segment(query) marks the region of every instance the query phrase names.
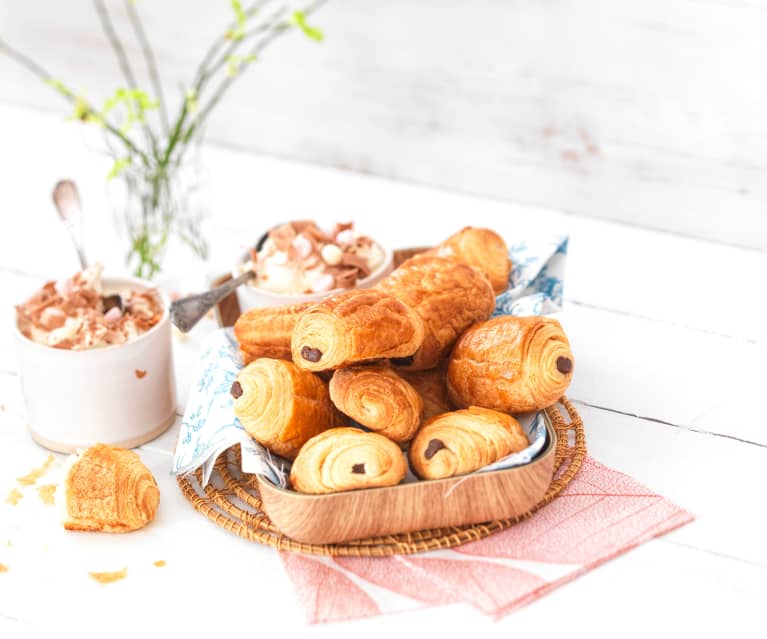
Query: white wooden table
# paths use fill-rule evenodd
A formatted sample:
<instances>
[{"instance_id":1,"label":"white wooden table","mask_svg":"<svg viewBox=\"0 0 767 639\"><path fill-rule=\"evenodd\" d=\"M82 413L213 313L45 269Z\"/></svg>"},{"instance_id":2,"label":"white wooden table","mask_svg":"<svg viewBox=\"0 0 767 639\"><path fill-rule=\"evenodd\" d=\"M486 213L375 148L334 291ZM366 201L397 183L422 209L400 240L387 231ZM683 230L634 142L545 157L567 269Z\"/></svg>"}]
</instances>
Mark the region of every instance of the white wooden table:
<instances>
[{"instance_id":1,"label":"white wooden table","mask_svg":"<svg viewBox=\"0 0 767 639\"><path fill-rule=\"evenodd\" d=\"M209 264L192 270L180 285L190 290L203 284L205 273L226 270L239 249L275 221L308 216L355 220L391 247L434 243L467 223L491 226L510 239L539 228L572 234L565 288L566 308L561 317L578 361L570 393L585 421L590 452L597 459L627 473L694 513L697 521L614 560L496 623L465 606L452 606L327 626L306 627L275 551L242 540L209 523L185 501L168 471L178 426L138 450L160 483L162 499L157 521L143 531L123 536L65 533L32 491L15 507L0 503L0 562L11 568L0 576L0 636L78 628L85 636L101 628L161 627L179 634L215 631L220 636L250 636L298 632L313 636L360 637L426 633L463 637L478 633L530 636L544 628L547 635L579 625L597 636L663 634L675 630L760 634L767 600L767 509L763 491L767 454L767 419L756 411L767 389L767 305L763 283L767 274L767 254L621 226L551 211L466 196L209 147L204 154L210 171L213 214L206 229L214 249ZM76 271L76 258L50 204L50 190L57 179L68 176L78 180L87 212L87 251L114 270L121 268L122 245L114 233L103 182L110 162L88 149L79 127L30 111L0 106L1 178L0 262L0 502L14 486L16 478L42 463L48 452L34 444L27 433L12 338L13 307L45 280ZM186 341L174 344L181 413L199 340L214 327L210 321L197 327ZM130 577L104 588L90 579L86 572L127 567ZM186 264L184 253L168 257L171 276ZM152 566L160 558L168 563L163 569Z\"/></svg>"}]
</instances>

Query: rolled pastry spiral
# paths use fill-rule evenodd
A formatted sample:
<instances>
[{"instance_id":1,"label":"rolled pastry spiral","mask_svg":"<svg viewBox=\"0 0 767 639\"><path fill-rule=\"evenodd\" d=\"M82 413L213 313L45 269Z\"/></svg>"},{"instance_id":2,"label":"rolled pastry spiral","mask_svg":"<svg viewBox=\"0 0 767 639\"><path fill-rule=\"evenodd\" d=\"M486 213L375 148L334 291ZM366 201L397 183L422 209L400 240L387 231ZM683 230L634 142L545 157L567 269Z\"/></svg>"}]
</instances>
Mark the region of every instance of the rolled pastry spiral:
<instances>
[{"instance_id":1,"label":"rolled pastry spiral","mask_svg":"<svg viewBox=\"0 0 767 639\"><path fill-rule=\"evenodd\" d=\"M116 532L129 532L143 527L154 519L159 505L160 492L154 477L135 452L102 444L97 444L87 449L71 466L65 478L66 517L63 526L69 530Z\"/></svg>"},{"instance_id":2,"label":"rolled pastry spiral","mask_svg":"<svg viewBox=\"0 0 767 639\"><path fill-rule=\"evenodd\" d=\"M409 451L411 466L416 474L422 479L438 479L469 473L495 462L512 453L521 451L529 445L528 438L518 421L505 413L477 407L450 412L433 418L424 423L411 444Z\"/></svg>"},{"instance_id":3,"label":"rolled pastry spiral","mask_svg":"<svg viewBox=\"0 0 767 639\"><path fill-rule=\"evenodd\" d=\"M378 289L400 300L413 309L422 319L424 327L423 342L411 358L396 360L392 362L409 370L423 370L436 367L442 359L446 358L459 335L474 323L489 318L495 307L495 298L491 285L483 273L474 267L445 258L418 255L406 261L377 285Z\"/></svg>"},{"instance_id":4,"label":"rolled pastry spiral","mask_svg":"<svg viewBox=\"0 0 767 639\"><path fill-rule=\"evenodd\" d=\"M239 372L230 392L234 398L234 412L249 435L275 453L290 459L294 458L303 444L312 437L334 425L336 414L329 397L327 385L321 379L285 360L260 358L253 361Z\"/></svg>"},{"instance_id":5,"label":"rolled pastry spiral","mask_svg":"<svg viewBox=\"0 0 767 639\"><path fill-rule=\"evenodd\" d=\"M420 425L423 408L423 401L416 390L406 381L389 367L384 365L371 365L352 367L336 370L330 382L329 387L331 400L339 410L364 426L385 436L398 443L410 441Z\"/></svg>"},{"instance_id":6,"label":"rolled pastry spiral","mask_svg":"<svg viewBox=\"0 0 767 639\"><path fill-rule=\"evenodd\" d=\"M397 444L381 435L352 428L341 427L328 430L308 441L302 448L292 466L290 477L292 487L298 492L319 494L373 487L397 485L405 476L407 467L404 455Z\"/></svg>"},{"instance_id":7,"label":"rolled pastry spiral","mask_svg":"<svg viewBox=\"0 0 767 639\"><path fill-rule=\"evenodd\" d=\"M291 344L293 361L306 370L321 371L377 359L406 357L414 354L423 341L424 329L420 317L409 307L394 297L374 289L358 289L335 295L311 307L300 315L294 330Z\"/></svg>"},{"instance_id":8,"label":"rolled pastry spiral","mask_svg":"<svg viewBox=\"0 0 767 639\"><path fill-rule=\"evenodd\" d=\"M428 252L436 256L452 258L463 263L479 268L488 278L496 295L506 290L512 265L509 256L508 248L504 240L492 230L484 228L465 227Z\"/></svg>"},{"instance_id":9,"label":"rolled pastry spiral","mask_svg":"<svg viewBox=\"0 0 767 639\"><path fill-rule=\"evenodd\" d=\"M245 364L262 357L291 360L291 339L294 328L300 314L312 304L290 305L278 307L258 307L250 309L239 317L234 326L234 331Z\"/></svg>"},{"instance_id":10,"label":"rolled pastry spiral","mask_svg":"<svg viewBox=\"0 0 767 639\"><path fill-rule=\"evenodd\" d=\"M459 407L474 405L512 413L540 410L556 402L565 392L572 378L574 360L567 337L558 321L543 317L523 317L503 316L474 326L465 332L455 345L448 364L447 386L450 398Z\"/></svg>"},{"instance_id":11,"label":"rolled pastry spiral","mask_svg":"<svg viewBox=\"0 0 767 639\"><path fill-rule=\"evenodd\" d=\"M422 399L424 407L423 414L423 421L437 415L455 410L448 396L446 379L447 367L446 362L437 368L421 371L411 371L403 369L397 369L398 374L416 390Z\"/></svg>"}]
</instances>

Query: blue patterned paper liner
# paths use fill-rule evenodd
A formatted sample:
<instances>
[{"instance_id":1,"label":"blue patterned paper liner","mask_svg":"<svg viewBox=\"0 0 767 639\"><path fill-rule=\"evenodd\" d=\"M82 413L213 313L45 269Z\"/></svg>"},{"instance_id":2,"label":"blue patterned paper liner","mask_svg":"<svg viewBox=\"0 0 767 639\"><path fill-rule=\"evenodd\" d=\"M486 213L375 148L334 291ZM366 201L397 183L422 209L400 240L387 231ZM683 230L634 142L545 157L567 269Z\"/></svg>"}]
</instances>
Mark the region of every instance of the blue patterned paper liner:
<instances>
[{"instance_id":1,"label":"blue patterned paper liner","mask_svg":"<svg viewBox=\"0 0 767 639\"><path fill-rule=\"evenodd\" d=\"M217 457L233 445L242 445L242 471L263 475L276 485L285 487L289 462L272 454L250 437L233 414L233 401L229 390L243 364L232 329L219 329L210 334L202 343L200 360L194 376L173 459L173 475L184 475L203 467L203 485L207 485ZM509 288L497 297L495 315L519 315L524 316L546 314L561 310L563 295L563 281L568 242L568 236L557 235L536 238L510 245L510 256L513 266L509 280ZM545 445L545 428L541 414L518 417L528 431L531 443L529 447L477 472L509 468L530 462Z\"/></svg>"}]
</instances>

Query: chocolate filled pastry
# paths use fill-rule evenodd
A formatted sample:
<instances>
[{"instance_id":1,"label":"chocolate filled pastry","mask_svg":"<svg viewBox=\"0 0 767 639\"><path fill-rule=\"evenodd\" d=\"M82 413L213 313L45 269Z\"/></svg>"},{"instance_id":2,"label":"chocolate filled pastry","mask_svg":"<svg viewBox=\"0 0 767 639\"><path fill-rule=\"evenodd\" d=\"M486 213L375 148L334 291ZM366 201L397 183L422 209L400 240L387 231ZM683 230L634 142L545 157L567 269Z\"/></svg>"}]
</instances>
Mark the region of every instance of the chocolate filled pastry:
<instances>
[{"instance_id":1,"label":"chocolate filled pastry","mask_svg":"<svg viewBox=\"0 0 767 639\"><path fill-rule=\"evenodd\" d=\"M518 421L509 415L497 411L476 407L454 411L432 418L423 424L410 446L409 457L414 472L422 479L440 479L472 472L528 447L529 443L527 436Z\"/></svg>"},{"instance_id":2,"label":"chocolate filled pastry","mask_svg":"<svg viewBox=\"0 0 767 639\"><path fill-rule=\"evenodd\" d=\"M413 309L422 319L424 326L423 342L411 358L399 358L391 360L393 364L412 370L422 370L436 367L442 359L446 358L458 336L472 324L489 318L495 307L495 297L489 281L478 269L453 260L438 257L418 255L406 261L391 274L377 285L378 289L397 298Z\"/></svg>"},{"instance_id":3,"label":"chocolate filled pastry","mask_svg":"<svg viewBox=\"0 0 767 639\"><path fill-rule=\"evenodd\" d=\"M457 342L449 360L447 382L450 399L459 407L475 405L512 413L540 410L555 403L565 392L572 379L574 360L567 337L558 321L543 317L523 317L503 316L474 326L465 332Z\"/></svg>"},{"instance_id":4,"label":"chocolate filled pastry","mask_svg":"<svg viewBox=\"0 0 767 639\"><path fill-rule=\"evenodd\" d=\"M420 396L424 404L423 421L437 415L451 411L455 409L448 396L446 376L447 372L447 362L437 368L421 371L411 371L403 369L396 370L400 376L413 386Z\"/></svg>"},{"instance_id":5,"label":"chocolate filled pastry","mask_svg":"<svg viewBox=\"0 0 767 639\"><path fill-rule=\"evenodd\" d=\"M239 344L245 365L260 357L291 360L291 339L294 328L300 314L312 304L304 304L275 307L259 307L250 309L239 317L234 326L234 334Z\"/></svg>"},{"instance_id":6,"label":"chocolate filled pastry","mask_svg":"<svg viewBox=\"0 0 767 639\"><path fill-rule=\"evenodd\" d=\"M405 477L407 467L404 455L398 445L382 435L351 428L342 427L330 429L308 441L303 447L293 463L290 475L290 482L296 491L316 494L329 493L364 488L396 485Z\"/></svg>"},{"instance_id":7,"label":"chocolate filled pastry","mask_svg":"<svg viewBox=\"0 0 767 639\"><path fill-rule=\"evenodd\" d=\"M369 365L345 368L335 371L329 385L330 397L337 408L360 424L389 438L398 443L406 442L411 439L420 425L423 408L423 401L418 393L412 386L389 367L385 365Z\"/></svg>"},{"instance_id":8,"label":"chocolate filled pastry","mask_svg":"<svg viewBox=\"0 0 767 639\"><path fill-rule=\"evenodd\" d=\"M160 492L154 477L135 452L103 444L97 444L84 451L72 464L67 473L64 481L66 513L63 526L69 530L113 532L130 532L143 527L154 519L159 505Z\"/></svg>"},{"instance_id":9,"label":"chocolate filled pastry","mask_svg":"<svg viewBox=\"0 0 767 639\"><path fill-rule=\"evenodd\" d=\"M230 390L234 400L234 412L249 435L275 453L290 459L294 458L303 444L312 437L334 425L337 416L330 400L327 385L315 375L299 368L294 364L284 360L261 358L252 362L240 371Z\"/></svg>"},{"instance_id":10,"label":"chocolate filled pastry","mask_svg":"<svg viewBox=\"0 0 767 639\"><path fill-rule=\"evenodd\" d=\"M291 343L293 361L304 369L315 371L335 369L357 363L379 359L408 357L415 353L423 341L424 331L423 322L415 311L395 297L374 289L359 289L333 296L311 307L301 314L295 327Z\"/></svg>"},{"instance_id":11,"label":"chocolate filled pastry","mask_svg":"<svg viewBox=\"0 0 767 639\"><path fill-rule=\"evenodd\" d=\"M487 276L496 295L507 289L509 277L512 266L509 256L508 247L503 239L492 230L483 228L466 227L449 238L427 253L429 254L456 259L457 261L477 267Z\"/></svg>"}]
</instances>

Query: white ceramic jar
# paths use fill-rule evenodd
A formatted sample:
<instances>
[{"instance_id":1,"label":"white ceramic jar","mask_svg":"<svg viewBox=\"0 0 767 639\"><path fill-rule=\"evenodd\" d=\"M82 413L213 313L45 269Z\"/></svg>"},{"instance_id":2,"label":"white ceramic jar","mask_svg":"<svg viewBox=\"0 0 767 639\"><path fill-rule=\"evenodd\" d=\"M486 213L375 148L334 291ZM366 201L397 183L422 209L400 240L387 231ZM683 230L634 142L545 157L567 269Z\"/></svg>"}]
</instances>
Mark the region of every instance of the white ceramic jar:
<instances>
[{"instance_id":1,"label":"white ceramic jar","mask_svg":"<svg viewBox=\"0 0 767 639\"><path fill-rule=\"evenodd\" d=\"M176 413L176 397L172 355L172 339L167 300L163 299L164 313L161 321L147 332L124 344L86 350L70 350L53 348L31 341L15 328L20 377L28 425L34 440L51 450L70 453L99 442L129 448L138 446L160 435L174 422ZM105 295L127 290L146 290L154 287L149 282L132 278L104 278L102 285Z\"/></svg>"}]
</instances>

